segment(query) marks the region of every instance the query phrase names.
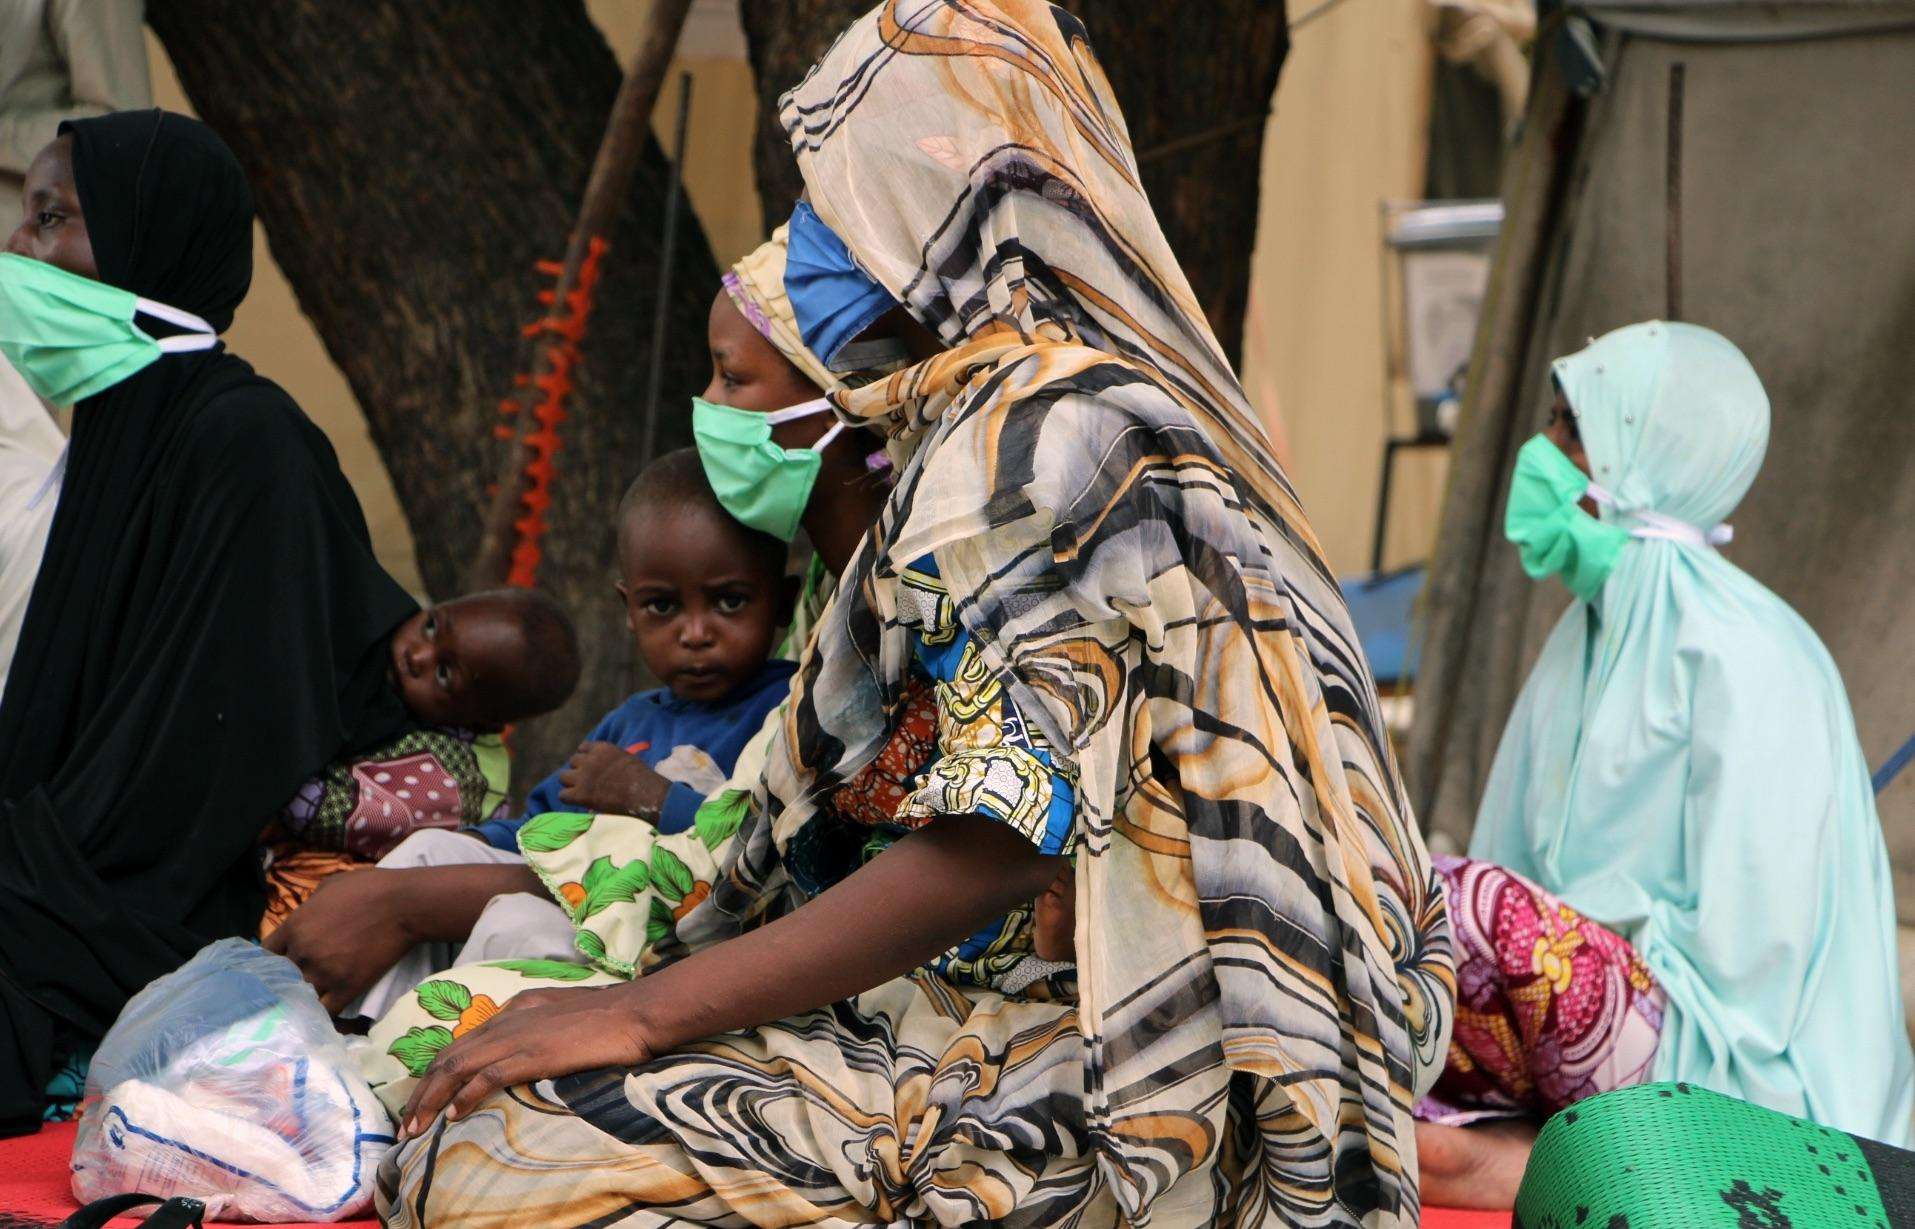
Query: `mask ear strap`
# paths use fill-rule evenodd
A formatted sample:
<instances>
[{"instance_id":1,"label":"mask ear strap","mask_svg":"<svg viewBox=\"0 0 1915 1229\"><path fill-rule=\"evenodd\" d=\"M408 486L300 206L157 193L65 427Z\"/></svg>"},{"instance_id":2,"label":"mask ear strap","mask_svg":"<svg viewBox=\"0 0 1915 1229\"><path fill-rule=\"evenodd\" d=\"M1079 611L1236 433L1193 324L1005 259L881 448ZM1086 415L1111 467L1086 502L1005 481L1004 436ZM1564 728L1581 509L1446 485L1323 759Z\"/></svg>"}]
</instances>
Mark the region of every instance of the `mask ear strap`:
<instances>
[{"instance_id":1,"label":"mask ear strap","mask_svg":"<svg viewBox=\"0 0 1915 1229\"><path fill-rule=\"evenodd\" d=\"M812 446L811 451L822 453L833 441L839 435L846 430L846 424L841 421L836 423Z\"/></svg>"},{"instance_id":2,"label":"mask ear strap","mask_svg":"<svg viewBox=\"0 0 1915 1229\"><path fill-rule=\"evenodd\" d=\"M219 337L211 334L184 334L157 339L156 343L163 353L178 353L208 350L219 344Z\"/></svg>"},{"instance_id":3,"label":"mask ear strap","mask_svg":"<svg viewBox=\"0 0 1915 1229\"><path fill-rule=\"evenodd\" d=\"M213 327L201 317L166 304L144 298L136 298L136 312L181 328L192 330L186 334L157 339L157 343L163 352L173 353L208 349L217 344L219 339Z\"/></svg>"},{"instance_id":4,"label":"mask ear strap","mask_svg":"<svg viewBox=\"0 0 1915 1229\"><path fill-rule=\"evenodd\" d=\"M1707 529L1649 510L1622 513L1635 523L1625 526L1633 537L1659 539L1704 548L1719 548L1733 540L1734 532L1731 525L1720 524ZM1588 496L1600 505L1613 510L1619 508L1616 497L1598 484L1592 482L1587 489Z\"/></svg>"},{"instance_id":5,"label":"mask ear strap","mask_svg":"<svg viewBox=\"0 0 1915 1229\"><path fill-rule=\"evenodd\" d=\"M1733 540L1733 527L1726 524L1719 524L1706 530L1693 524L1652 512L1645 511L1632 514L1638 523L1629 527L1632 535L1639 538L1657 538L1701 548L1719 548Z\"/></svg>"},{"instance_id":6,"label":"mask ear strap","mask_svg":"<svg viewBox=\"0 0 1915 1229\"><path fill-rule=\"evenodd\" d=\"M832 409L832 404L829 397L821 397L811 401L769 412L764 415L765 421L772 425L776 425L809 417Z\"/></svg>"}]
</instances>

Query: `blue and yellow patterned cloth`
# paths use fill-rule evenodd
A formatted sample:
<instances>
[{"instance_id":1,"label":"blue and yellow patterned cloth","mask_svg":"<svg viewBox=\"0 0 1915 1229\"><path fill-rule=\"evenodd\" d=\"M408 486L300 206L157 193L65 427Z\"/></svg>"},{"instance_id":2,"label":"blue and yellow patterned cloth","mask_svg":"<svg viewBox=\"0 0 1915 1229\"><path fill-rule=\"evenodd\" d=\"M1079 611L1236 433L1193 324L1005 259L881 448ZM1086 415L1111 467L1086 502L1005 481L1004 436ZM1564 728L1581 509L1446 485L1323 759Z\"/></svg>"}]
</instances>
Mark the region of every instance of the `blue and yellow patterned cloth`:
<instances>
[{"instance_id":1,"label":"blue and yellow patterned cloth","mask_svg":"<svg viewBox=\"0 0 1915 1229\"><path fill-rule=\"evenodd\" d=\"M1056 769L1052 755L995 675L988 670L971 635L962 628L933 561L927 556L901 575L900 619L913 630L914 668L933 684L937 700L937 732L933 758L922 766L917 786L898 810L894 824L881 828L868 847L875 852L911 829L941 815L978 814L1010 825L1045 855L1067 855L1074 845L1075 793L1071 780ZM959 983L996 986L1006 972L1031 953L1028 907L1021 907L983 929L932 964L941 973Z\"/></svg>"},{"instance_id":2,"label":"blue and yellow patterned cloth","mask_svg":"<svg viewBox=\"0 0 1915 1229\"><path fill-rule=\"evenodd\" d=\"M933 561L927 556L900 575L898 619L911 630L912 680L892 740L873 765L854 779L793 838L785 861L802 893L813 896L845 878L904 835L941 816L977 814L1012 826L1044 855L1069 855L1075 843L1076 793L1071 777L1059 770L1041 734L1028 723L959 620ZM1035 969L1028 904L1012 910L930 964L930 968L958 984L1003 989L1024 989Z\"/></svg>"},{"instance_id":3,"label":"blue and yellow patterned cloth","mask_svg":"<svg viewBox=\"0 0 1915 1229\"><path fill-rule=\"evenodd\" d=\"M1058 770L1040 734L1028 724L998 679L986 666L971 635L962 628L932 560L927 556L902 575L901 621L914 627L912 645L916 669L935 685L938 713L937 757L923 766L923 781L897 813L901 828L909 828L940 815L979 814L1011 825L1046 855L1068 854L1072 844L1075 798L1072 782Z\"/></svg>"}]
</instances>

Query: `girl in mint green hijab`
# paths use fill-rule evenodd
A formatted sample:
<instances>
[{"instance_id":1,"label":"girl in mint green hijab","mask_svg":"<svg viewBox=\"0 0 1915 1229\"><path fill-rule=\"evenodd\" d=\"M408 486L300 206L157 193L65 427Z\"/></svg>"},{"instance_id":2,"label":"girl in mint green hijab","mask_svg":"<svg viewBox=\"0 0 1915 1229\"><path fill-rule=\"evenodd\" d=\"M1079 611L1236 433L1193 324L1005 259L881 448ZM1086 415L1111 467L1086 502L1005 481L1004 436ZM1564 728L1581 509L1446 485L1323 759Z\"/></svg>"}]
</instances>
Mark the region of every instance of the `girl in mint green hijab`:
<instances>
[{"instance_id":1,"label":"girl in mint green hijab","mask_svg":"<svg viewBox=\"0 0 1915 1229\"><path fill-rule=\"evenodd\" d=\"M1438 1107L1547 1112L1567 1100L1640 1079L1683 1080L1864 1136L1908 1146L1915 1082L1899 987L1890 873L1867 774L1841 679L1824 646L1796 612L1714 549L1763 462L1769 431L1769 400L1748 361L1726 338L1693 325L1649 323L1626 327L1553 364L1559 419L1520 454L1506 525L1532 576L1557 576L1579 597L1555 628L1508 721L1466 860L1444 865L1458 941L1459 1020Z\"/></svg>"}]
</instances>

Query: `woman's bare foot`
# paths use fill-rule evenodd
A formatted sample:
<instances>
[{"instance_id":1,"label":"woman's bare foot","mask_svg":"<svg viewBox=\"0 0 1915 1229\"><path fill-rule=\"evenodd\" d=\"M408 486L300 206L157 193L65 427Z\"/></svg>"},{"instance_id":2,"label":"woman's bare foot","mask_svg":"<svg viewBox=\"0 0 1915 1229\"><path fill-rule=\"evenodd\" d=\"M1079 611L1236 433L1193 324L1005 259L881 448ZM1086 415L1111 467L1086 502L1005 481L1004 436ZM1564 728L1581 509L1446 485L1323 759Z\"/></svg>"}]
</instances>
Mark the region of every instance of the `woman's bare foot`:
<instances>
[{"instance_id":1,"label":"woman's bare foot","mask_svg":"<svg viewBox=\"0 0 1915 1229\"><path fill-rule=\"evenodd\" d=\"M1478 1210L1512 1210L1526 1163L1538 1129L1524 1121L1502 1121L1467 1127L1446 1126L1425 1122L1415 1124L1423 1205Z\"/></svg>"}]
</instances>

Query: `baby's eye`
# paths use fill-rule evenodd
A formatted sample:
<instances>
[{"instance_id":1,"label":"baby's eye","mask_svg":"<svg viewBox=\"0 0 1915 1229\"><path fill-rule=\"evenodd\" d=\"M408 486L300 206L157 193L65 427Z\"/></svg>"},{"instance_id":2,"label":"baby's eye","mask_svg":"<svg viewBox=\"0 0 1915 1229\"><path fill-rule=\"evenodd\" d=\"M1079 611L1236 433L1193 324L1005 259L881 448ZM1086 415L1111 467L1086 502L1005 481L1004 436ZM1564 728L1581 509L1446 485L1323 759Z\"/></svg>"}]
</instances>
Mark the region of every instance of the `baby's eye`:
<instances>
[{"instance_id":1,"label":"baby's eye","mask_svg":"<svg viewBox=\"0 0 1915 1229\"><path fill-rule=\"evenodd\" d=\"M642 607L645 612L656 617L669 617L676 609L676 603L670 599L661 597L646 599Z\"/></svg>"},{"instance_id":2,"label":"baby's eye","mask_svg":"<svg viewBox=\"0 0 1915 1229\"><path fill-rule=\"evenodd\" d=\"M436 633L436 620L429 616L422 626L422 633L427 640L435 639Z\"/></svg>"},{"instance_id":3,"label":"baby's eye","mask_svg":"<svg viewBox=\"0 0 1915 1229\"><path fill-rule=\"evenodd\" d=\"M716 606L720 613L728 615L736 614L743 610L749 603L749 595L739 594L728 594L720 596L717 600Z\"/></svg>"},{"instance_id":4,"label":"baby's eye","mask_svg":"<svg viewBox=\"0 0 1915 1229\"><path fill-rule=\"evenodd\" d=\"M449 667L441 663L436 670L436 678L439 685L443 688L449 688L451 677Z\"/></svg>"}]
</instances>

